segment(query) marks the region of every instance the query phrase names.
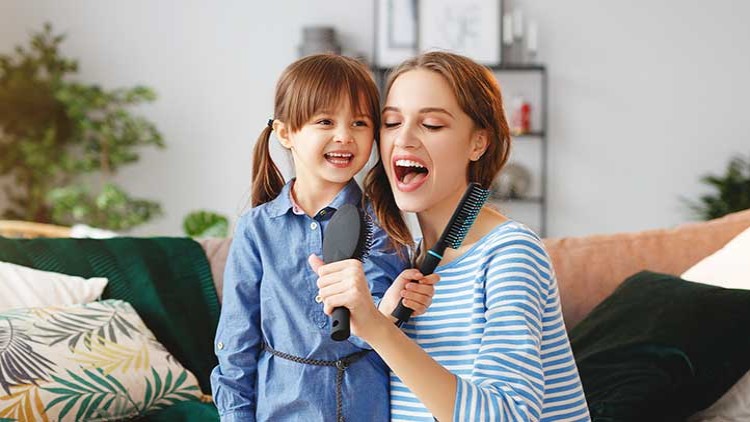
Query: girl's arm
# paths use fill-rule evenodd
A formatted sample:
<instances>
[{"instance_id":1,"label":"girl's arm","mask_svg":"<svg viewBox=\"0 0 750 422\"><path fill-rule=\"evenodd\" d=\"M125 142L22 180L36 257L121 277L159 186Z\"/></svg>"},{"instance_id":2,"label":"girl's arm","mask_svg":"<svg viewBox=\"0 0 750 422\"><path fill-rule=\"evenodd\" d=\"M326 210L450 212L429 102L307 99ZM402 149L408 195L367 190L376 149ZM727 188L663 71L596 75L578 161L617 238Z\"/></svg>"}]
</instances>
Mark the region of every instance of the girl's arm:
<instances>
[{"instance_id":1,"label":"girl's arm","mask_svg":"<svg viewBox=\"0 0 750 422\"><path fill-rule=\"evenodd\" d=\"M255 421L257 361L260 352L261 336L260 313L260 283L262 272L260 257L249 226L250 214L246 214L238 223L231 246L225 269L222 308L214 346L219 365L215 367L211 375L213 399L217 406L222 421Z\"/></svg>"}]
</instances>

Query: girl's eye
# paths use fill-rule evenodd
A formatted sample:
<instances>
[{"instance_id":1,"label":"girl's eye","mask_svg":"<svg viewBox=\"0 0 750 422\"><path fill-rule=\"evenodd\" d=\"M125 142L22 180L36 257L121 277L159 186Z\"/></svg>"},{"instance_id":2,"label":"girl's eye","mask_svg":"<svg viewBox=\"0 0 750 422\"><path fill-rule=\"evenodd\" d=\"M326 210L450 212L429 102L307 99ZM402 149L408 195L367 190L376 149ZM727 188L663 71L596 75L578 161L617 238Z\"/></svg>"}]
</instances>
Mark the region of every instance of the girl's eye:
<instances>
[{"instance_id":1,"label":"girl's eye","mask_svg":"<svg viewBox=\"0 0 750 422\"><path fill-rule=\"evenodd\" d=\"M332 124L332 120L328 119L321 119L316 123L323 125L330 125Z\"/></svg>"},{"instance_id":2,"label":"girl's eye","mask_svg":"<svg viewBox=\"0 0 750 422\"><path fill-rule=\"evenodd\" d=\"M367 127L368 125L367 121L362 120L358 120L353 123L353 126L358 127Z\"/></svg>"}]
</instances>

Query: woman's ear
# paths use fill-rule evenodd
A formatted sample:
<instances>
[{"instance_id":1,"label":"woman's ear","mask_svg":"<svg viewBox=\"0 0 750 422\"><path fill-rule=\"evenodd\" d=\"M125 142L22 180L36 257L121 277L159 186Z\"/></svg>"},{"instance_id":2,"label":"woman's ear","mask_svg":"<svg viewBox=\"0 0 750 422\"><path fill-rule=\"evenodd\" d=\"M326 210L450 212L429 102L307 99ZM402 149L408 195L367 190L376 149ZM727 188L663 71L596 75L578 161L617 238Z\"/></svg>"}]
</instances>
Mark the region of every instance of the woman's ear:
<instances>
[{"instance_id":1,"label":"woman's ear","mask_svg":"<svg viewBox=\"0 0 750 422\"><path fill-rule=\"evenodd\" d=\"M278 139L280 143L283 147L287 149L291 149L292 143L290 137L290 131L288 127L281 121L277 119L273 123L273 132L275 132Z\"/></svg>"},{"instance_id":2,"label":"woman's ear","mask_svg":"<svg viewBox=\"0 0 750 422\"><path fill-rule=\"evenodd\" d=\"M489 140L488 131L485 129L477 129L472 136L470 147L470 152L469 157L471 161L478 161L483 155L487 149L489 144Z\"/></svg>"}]
</instances>

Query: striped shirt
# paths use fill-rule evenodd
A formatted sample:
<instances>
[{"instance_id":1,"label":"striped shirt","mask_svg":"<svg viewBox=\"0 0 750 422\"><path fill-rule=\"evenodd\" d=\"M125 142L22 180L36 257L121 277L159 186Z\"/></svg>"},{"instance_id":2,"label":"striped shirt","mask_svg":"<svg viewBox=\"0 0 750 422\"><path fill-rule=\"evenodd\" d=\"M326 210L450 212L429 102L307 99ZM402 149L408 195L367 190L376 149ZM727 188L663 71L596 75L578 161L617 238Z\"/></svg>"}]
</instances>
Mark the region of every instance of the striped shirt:
<instances>
[{"instance_id":1,"label":"striped shirt","mask_svg":"<svg viewBox=\"0 0 750 422\"><path fill-rule=\"evenodd\" d=\"M538 237L524 225L510 220L492 230L467 252L451 262L436 269L441 278L436 287L433 303L426 313L413 319L403 326L405 333L416 342L441 365L458 377L453 421L590 421L587 405L563 321L557 283L547 255ZM433 421L431 414L393 372L391 378L391 421Z\"/></svg>"}]
</instances>

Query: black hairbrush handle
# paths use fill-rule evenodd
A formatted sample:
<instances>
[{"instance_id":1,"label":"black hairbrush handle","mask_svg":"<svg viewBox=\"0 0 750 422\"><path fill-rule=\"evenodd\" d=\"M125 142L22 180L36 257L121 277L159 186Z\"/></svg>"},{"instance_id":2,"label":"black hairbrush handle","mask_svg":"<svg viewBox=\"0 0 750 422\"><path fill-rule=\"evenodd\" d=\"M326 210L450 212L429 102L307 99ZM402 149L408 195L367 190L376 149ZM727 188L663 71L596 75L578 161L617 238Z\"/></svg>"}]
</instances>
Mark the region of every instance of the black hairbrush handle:
<instances>
[{"instance_id":1,"label":"black hairbrush handle","mask_svg":"<svg viewBox=\"0 0 750 422\"><path fill-rule=\"evenodd\" d=\"M350 325L350 312L348 308L344 307L335 307L331 315L331 338L336 341L342 341L347 339L351 336Z\"/></svg>"},{"instance_id":2,"label":"black hairbrush handle","mask_svg":"<svg viewBox=\"0 0 750 422\"><path fill-rule=\"evenodd\" d=\"M324 234L323 245L324 263L330 263L348 259L354 259L363 260L368 254L372 239L372 229L371 224L356 206L349 204L345 204L338 209L329 222ZM335 307L331 315L331 339L335 341L342 341L347 339L351 336L350 321L350 310L344 307Z\"/></svg>"},{"instance_id":3,"label":"black hairbrush handle","mask_svg":"<svg viewBox=\"0 0 750 422\"><path fill-rule=\"evenodd\" d=\"M429 250L425 258L419 266L419 270L422 275L429 275L433 273L435 269L439 264L441 259L437 253L431 250ZM403 299L401 299L398 305L391 315L397 319L397 325L401 326L404 322L408 321L414 310L403 305Z\"/></svg>"}]
</instances>

